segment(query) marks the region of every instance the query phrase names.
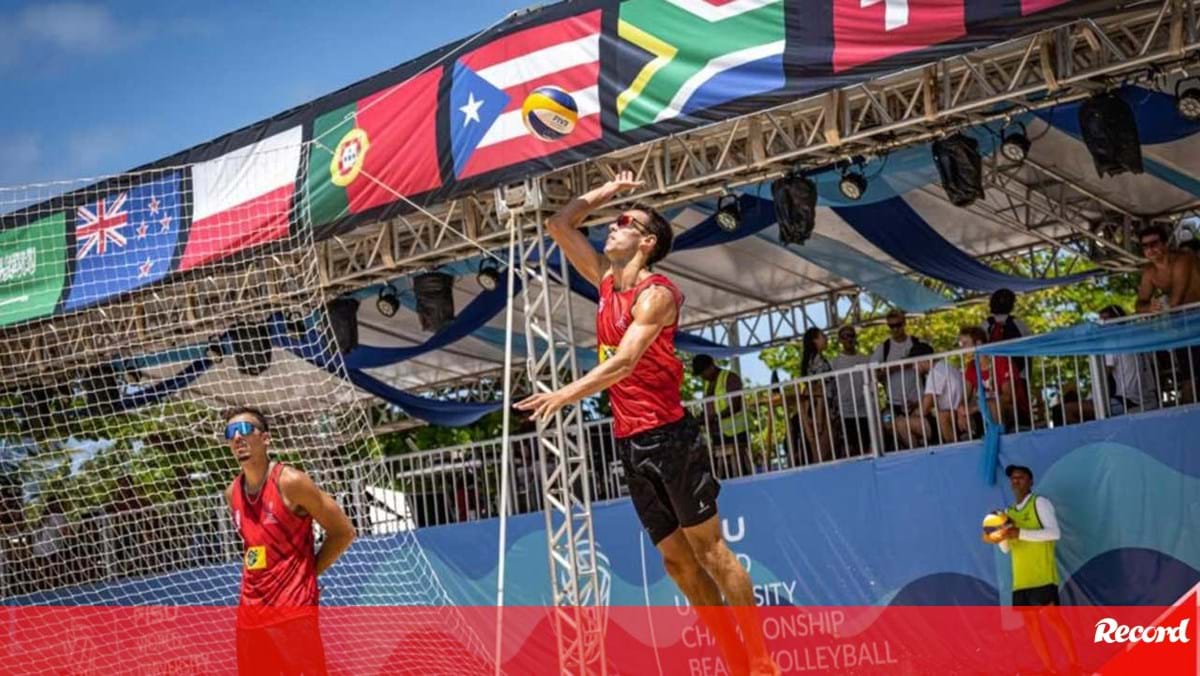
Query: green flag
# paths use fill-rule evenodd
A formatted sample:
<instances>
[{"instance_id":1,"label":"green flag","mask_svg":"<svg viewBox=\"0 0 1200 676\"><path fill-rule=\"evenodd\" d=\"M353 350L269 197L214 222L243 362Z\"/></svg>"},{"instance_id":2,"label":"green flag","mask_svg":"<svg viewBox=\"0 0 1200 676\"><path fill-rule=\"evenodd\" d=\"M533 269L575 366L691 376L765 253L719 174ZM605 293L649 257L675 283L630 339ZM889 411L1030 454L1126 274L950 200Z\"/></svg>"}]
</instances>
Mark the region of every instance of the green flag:
<instances>
[{"instance_id":1,"label":"green flag","mask_svg":"<svg viewBox=\"0 0 1200 676\"><path fill-rule=\"evenodd\" d=\"M784 60L785 39L784 2L780 0L747 0L735 3L713 3L702 0L631 0L621 3L617 34L624 43L618 51L618 70L624 79L616 104L621 132L716 107L742 98L774 91L785 86Z\"/></svg>"},{"instance_id":2,"label":"green flag","mask_svg":"<svg viewBox=\"0 0 1200 676\"><path fill-rule=\"evenodd\" d=\"M61 212L24 226L0 233L0 327L43 316L52 313L60 297L64 284L66 256L65 243L65 218Z\"/></svg>"}]
</instances>

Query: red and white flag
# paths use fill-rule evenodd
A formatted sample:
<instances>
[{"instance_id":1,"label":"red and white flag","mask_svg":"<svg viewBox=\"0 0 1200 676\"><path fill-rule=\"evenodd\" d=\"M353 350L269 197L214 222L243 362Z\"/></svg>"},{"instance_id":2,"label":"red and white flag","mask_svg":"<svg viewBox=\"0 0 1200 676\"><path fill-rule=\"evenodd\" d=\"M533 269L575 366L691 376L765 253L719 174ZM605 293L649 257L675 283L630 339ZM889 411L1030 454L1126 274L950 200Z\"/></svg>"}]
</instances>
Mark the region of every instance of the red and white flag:
<instances>
[{"instance_id":1,"label":"red and white flag","mask_svg":"<svg viewBox=\"0 0 1200 676\"><path fill-rule=\"evenodd\" d=\"M834 72L841 72L899 54L923 49L964 36L966 32L965 17L965 0L834 0L834 49L833 56Z\"/></svg>"},{"instance_id":2,"label":"red and white flag","mask_svg":"<svg viewBox=\"0 0 1200 676\"><path fill-rule=\"evenodd\" d=\"M300 160L303 128L297 126L211 160L192 166L192 223L179 269L186 270L223 258L243 249L286 237L289 231L289 217Z\"/></svg>"}]
</instances>

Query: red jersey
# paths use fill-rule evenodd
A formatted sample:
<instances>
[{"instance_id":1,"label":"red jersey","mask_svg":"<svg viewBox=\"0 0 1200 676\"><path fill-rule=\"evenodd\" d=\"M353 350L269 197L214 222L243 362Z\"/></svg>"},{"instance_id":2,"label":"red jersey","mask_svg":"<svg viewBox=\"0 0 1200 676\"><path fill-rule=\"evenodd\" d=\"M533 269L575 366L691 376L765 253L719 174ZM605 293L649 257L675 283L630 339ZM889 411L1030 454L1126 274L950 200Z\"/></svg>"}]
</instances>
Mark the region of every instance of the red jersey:
<instances>
[{"instance_id":1,"label":"red jersey","mask_svg":"<svg viewBox=\"0 0 1200 676\"><path fill-rule=\"evenodd\" d=\"M663 328L637 363L630 375L609 387L614 420L614 436L622 438L678 421L684 416L680 393L684 367L675 355L674 340L678 322L678 309L682 306L683 296L670 280L659 274L651 274L632 288L616 292L612 274L602 278L597 316L597 331L599 358L602 363L615 352L632 320L632 309L639 294L651 285L662 286L671 292L676 303L677 315L672 325Z\"/></svg>"},{"instance_id":2,"label":"red jersey","mask_svg":"<svg viewBox=\"0 0 1200 676\"><path fill-rule=\"evenodd\" d=\"M241 606L281 607L315 606L318 602L315 546L311 515L298 516L286 507L278 484L284 465L277 462L270 467L267 478L258 496L250 500L244 492L244 475L239 475L232 484L231 507L235 525L243 540L243 574L240 602Z\"/></svg>"}]
</instances>

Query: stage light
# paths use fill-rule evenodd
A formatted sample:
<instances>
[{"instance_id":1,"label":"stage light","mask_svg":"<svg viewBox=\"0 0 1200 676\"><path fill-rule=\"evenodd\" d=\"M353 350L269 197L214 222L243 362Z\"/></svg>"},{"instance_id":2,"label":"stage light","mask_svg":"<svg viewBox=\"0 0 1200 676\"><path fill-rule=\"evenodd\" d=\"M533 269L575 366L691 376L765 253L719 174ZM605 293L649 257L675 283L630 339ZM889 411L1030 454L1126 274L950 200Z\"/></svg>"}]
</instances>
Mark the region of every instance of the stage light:
<instances>
[{"instance_id":1,"label":"stage light","mask_svg":"<svg viewBox=\"0 0 1200 676\"><path fill-rule=\"evenodd\" d=\"M1012 127L1020 127L1019 131L1011 128L1003 133L1000 151L1003 156L1013 162L1019 163L1024 161L1028 155L1031 146L1025 125L1020 122L1015 122Z\"/></svg>"},{"instance_id":2,"label":"stage light","mask_svg":"<svg viewBox=\"0 0 1200 676\"><path fill-rule=\"evenodd\" d=\"M786 244L804 244L810 237L815 227L817 196L817 188L813 181L802 175L792 172L772 183L772 192L780 234L781 241Z\"/></svg>"},{"instance_id":3,"label":"stage light","mask_svg":"<svg viewBox=\"0 0 1200 676\"><path fill-rule=\"evenodd\" d=\"M343 354L350 352L358 345L358 336L357 313L360 304L358 300L350 297L335 298L326 304L325 310L331 326L337 346Z\"/></svg>"},{"instance_id":4,"label":"stage light","mask_svg":"<svg viewBox=\"0 0 1200 676\"><path fill-rule=\"evenodd\" d=\"M497 289L500 284L500 274L497 266L492 260L484 260L481 264L476 279L481 288L489 292Z\"/></svg>"},{"instance_id":5,"label":"stage light","mask_svg":"<svg viewBox=\"0 0 1200 676\"><path fill-rule=\"evenodd\" d=\"M1143 173L1143 165L1141 147L1135 118L1132 110L1126 102L1113 93L1103 93L1084 101L1079 108L1079 124L1084 142L1092 156L1097 173L1101 177L1129 172L1137 174Z\"/></svg>"},{"instance_id":6,"label":"stage light","mask_svg":"<svg viewBox=\"0 0 1200 676\"><path fill-rule=\"evenodd\" d=\"M453 292L454 276L436 271L415 276L413 282L413 288L416 299L416 309L422 329L426 331L438 331L453 320L455 315Z\"/></svg>"},{"instance_id":7,"label":"stage light","mask_svg":"<svg viewBox=\"0 0 1200 676\"><path fill-rule=\"evenodd\" d=\"M1195 85L1200 83L1196 78L1185 78L1178 81L1175 86L1176 106L1177 111L1181 117L1193 122L1200 121L1200 86L1192 86L1185 90L1181 94L1180 89L1183 84L1190 81Z\"/></svg>"},{"instance_id":8,"label":"stage light","mask_svg":"<svg viewBox=\"0 0 1200 676\"><path fill-rule=\"evenodd\" d=\"M959 134L951 136L932 143L932 154L943 188L952 204L962 207L968 206L978 199L985 196L982 181L982 160L978 150L978 143L972 138Z\"/></svg>"},{"instance_id":9,"label":"stage light","mask_svg":"<svg viewBox=\"0 0 1200 676\"><path fill-rule=\"evenodd\" d=\"M847 199L859 201L865 193L868 185L867 180L863 174L856 170L851 169L844 172L839 182L839 190Z\"/></svg>"},{"instance_id":10,"label":"stage light","mask_svg":"<svg viewBox=\"0 0 1200 676\"><path fill-rule=\"evenodd\" d=\"M379 313L385 317L391 318L395 316L400 307L400 301L395 288L388 284L380 289L376 302L376 307Z\"/></svg>"},{"instance_id":11,"label":"stage light","mask_svg":"<svg viewBox=\"0 0 1200 676\"><path fill-rule=\"evenodd\" d=\"M731 232L735 230L740 226L741 220L741 211L737 196L730 194L726 194L721 197L718 202L716 217L717 224L724 230Z\"/></svg>"}]
</instances>

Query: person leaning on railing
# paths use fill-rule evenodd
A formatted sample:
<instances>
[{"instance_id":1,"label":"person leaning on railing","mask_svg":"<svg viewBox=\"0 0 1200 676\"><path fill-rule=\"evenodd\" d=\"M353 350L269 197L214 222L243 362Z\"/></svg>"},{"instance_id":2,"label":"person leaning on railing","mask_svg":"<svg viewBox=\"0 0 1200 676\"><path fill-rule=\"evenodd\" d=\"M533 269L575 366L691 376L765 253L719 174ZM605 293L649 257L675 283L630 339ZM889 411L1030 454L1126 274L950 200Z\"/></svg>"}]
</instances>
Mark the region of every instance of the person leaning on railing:
<instances>
[{"instance_id":1,"label":"person leaning on railing","mask_svg":"<svg viewBox=\"0 0 1200 676\"><path fill-rule=\"evenodd\" d=\"M910 363L900 366L883 366L877 370L877 376L884 387L887 406L883 412L884 441L889 450L893 450L899 445L908 443L908 416L917 414L922 394L915 367ZM894 309L885 316L890 335L871 353L870 362L878 365L919 356L918 349L925 354L933 354L932 347L906 332L906 316L902 311Z\"/></svg>"}]
</instances>

